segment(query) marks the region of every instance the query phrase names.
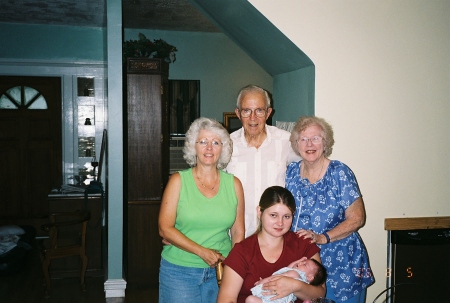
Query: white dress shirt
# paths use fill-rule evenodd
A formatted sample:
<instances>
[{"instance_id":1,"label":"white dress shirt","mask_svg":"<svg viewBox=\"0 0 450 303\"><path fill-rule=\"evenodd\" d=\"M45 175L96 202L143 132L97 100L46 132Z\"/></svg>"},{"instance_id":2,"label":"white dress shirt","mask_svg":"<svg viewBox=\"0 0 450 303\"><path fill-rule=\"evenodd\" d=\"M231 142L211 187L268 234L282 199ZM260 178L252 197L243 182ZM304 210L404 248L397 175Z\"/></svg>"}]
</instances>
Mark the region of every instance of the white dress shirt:
<instances>
[{"instance_id":1,"label":"white dress shirt","mask_svg":"<svg viewBox=\"0 0 450 303\"><path fill-rule=\"evenodd\" d=\"M285 187L285 176L287 165L294 161L299 161L300 157L292 149L289 139L291 133L273 126L265 125L267 137L258 149L254 147L249 147L244 135L244 129L241 128L230 135L233 142L233 151L230 163L226 166L226 171L236 176L242 183L244 191L245 205L245 236L247 237L253 234L257 230L258 224L256 209L263 191L268 187L276 185Z\"/></svg>"}]
</instances>

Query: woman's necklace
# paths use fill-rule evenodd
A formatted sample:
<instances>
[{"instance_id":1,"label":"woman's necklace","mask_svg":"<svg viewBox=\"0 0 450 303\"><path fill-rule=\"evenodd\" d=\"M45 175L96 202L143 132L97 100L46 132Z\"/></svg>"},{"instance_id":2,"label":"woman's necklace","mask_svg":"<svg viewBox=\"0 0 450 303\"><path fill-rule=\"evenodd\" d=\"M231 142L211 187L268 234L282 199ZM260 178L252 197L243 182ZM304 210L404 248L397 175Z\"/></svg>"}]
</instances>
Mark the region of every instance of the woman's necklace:
<instances>
[{"instance_id":1,"label":"woman's necklace","mask_svg":"<svg viewBox=\"0 0 450 303\"><path fill-rule=\"evenodd\" d=\"M198 176L198 173L196 168L195 173L197 179L203 187L207 189L212 191L215 188L217 179L217 171L216 173L216 177L213 184L215 185L211 188L208 187L204 185Z\"/></svg>"},{"instance_id":2,"label":"woman's necklace","mask_svg":"<svg viewBox=\"0 0 450 303\"><path fill-rule=\"evenodd\" d=\"M324 166L325 160L323 157L322 161L322 165L318 175L316 179L310 179L310 176L308 171L307 173L306 166L303 162L304 167L303 165L303 170L305 175L304 177L308 179L311 182L309 183L314 183L319 180L320 177Z\"/></svg>"}]
</instances>

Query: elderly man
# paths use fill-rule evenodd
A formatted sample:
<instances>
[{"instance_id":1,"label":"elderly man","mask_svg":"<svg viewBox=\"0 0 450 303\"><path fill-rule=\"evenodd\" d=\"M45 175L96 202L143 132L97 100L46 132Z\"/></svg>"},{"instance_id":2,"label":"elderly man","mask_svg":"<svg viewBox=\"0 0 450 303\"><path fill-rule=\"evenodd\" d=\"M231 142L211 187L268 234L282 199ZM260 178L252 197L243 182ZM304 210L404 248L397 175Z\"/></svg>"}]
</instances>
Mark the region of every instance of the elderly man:
<instances>
[{"instance_id":1,"label":"elderly man","mask_svg":"<svg viewBox=\"0 0 450 303\"><path fill-rule=\"evenodd\" d=\"M241 120L243 127L231 134L231 138L233 141L233 151L231 160L226 169L228 172L233 174L241 180L244 189L245 203L245 236L247 237L255 232L258 226L258 222L256 211L261 195L266 188L274 185L285 186L285 177L286 169L288 164L299 159L292 149L289 141L290 133L273 126L266 125L266 121L270 117L272 110L270 102L270 98L266 90L256 85L248 85L239 91L235 112L238 118Z\"/></svg>"}]
</instances>

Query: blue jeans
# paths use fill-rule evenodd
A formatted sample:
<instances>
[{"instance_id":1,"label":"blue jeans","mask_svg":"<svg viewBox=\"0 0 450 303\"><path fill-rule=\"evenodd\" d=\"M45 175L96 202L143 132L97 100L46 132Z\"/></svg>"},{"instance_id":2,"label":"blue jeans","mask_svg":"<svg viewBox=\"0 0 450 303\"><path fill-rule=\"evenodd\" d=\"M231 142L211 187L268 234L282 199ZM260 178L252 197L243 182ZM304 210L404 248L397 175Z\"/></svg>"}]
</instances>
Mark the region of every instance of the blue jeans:
<instances>
[{"instance_id":1,"label":"blue jeans","mask_svg":"<svg viewBox=\"0 0 450 303\"><path fill-rule=\"evenodd\" d=\"M181 266L173 264L161 258L159 278L159 303L171 303L175 302L192 303L207 303L216 302L218 293L218 287L215 268L194 268Z\"/></svg>"},{"instance_id":2,"label":"blue jeans","mask_svg":"<svg viewBox=\"0 0 450 303\"><path fill-rule=\"evenodd\" d=\"M345 303L365 303L367 289L363 289L360 293L345 301ZM332 286L327 283L326 284L327 289L326 298L327 298L332 300L337 303L341 302L334 296L334 295L333 291L331 287Z\"/></svg>"}]
</instances>

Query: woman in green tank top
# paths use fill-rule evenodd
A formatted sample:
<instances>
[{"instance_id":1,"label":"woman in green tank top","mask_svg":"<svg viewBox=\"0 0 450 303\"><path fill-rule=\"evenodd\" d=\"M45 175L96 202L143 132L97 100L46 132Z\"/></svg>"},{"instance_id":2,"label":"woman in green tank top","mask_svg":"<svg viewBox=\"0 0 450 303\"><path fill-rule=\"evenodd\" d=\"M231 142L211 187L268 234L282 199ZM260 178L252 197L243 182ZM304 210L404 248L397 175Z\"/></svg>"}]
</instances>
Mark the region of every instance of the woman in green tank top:
<instances>
[{"instance_id":1,"label":"woman in green tank top","mask_svg":"<svg viewBox=\"0 0 450 303\"><path fill-rule=\"evenodd\" d=\"M225 259L234 244L244 239L244 197L241 182L236 177L223 171L231 158L232 148L232 142L228 133L222 125L214 120L206 118L199 118L193 122L186 134L185 146L183 150L185 159L191 168L176 173L171 176L164 192L159 218L159 229L161 237L170 244L163 248L160 271L159 303L172 302L200 302L207 303L216 302L218 291L215 268L218 263Z\"/></svg>"}]
</instances>

